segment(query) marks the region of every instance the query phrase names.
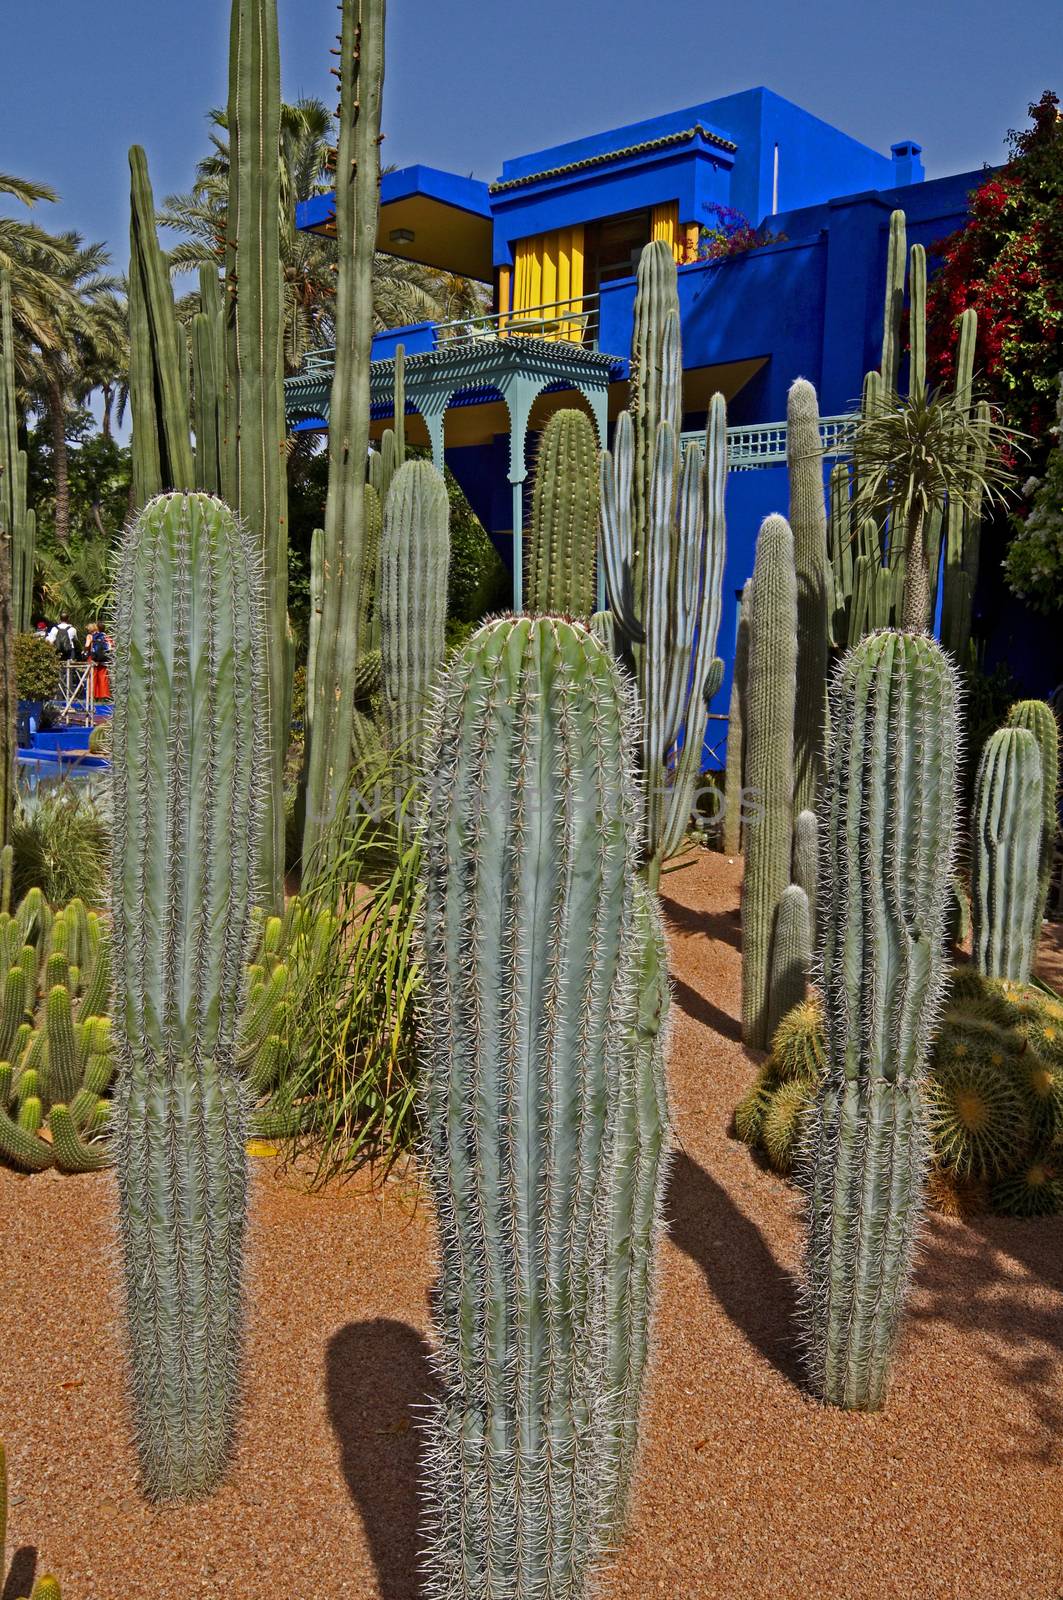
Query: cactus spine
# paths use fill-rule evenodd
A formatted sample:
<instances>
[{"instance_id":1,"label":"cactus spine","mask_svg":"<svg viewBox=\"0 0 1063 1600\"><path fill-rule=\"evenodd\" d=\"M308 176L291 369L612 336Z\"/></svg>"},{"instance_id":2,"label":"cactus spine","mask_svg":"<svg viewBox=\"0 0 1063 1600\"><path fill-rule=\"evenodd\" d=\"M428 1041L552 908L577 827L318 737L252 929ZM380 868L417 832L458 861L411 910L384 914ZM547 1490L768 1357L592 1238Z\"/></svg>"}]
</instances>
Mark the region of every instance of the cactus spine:
<instances>
[{"instance_id":1,"label":"cactus spine","mask_svg":"<svg viewBox=\"0 0 1063 1600\"><path fill-rule=\"evenodd\" d=\"M400 770L407 771L417 764L422 726L432 687L444 655L449 557L449 500L443 476L427 461L409 461L397 471L388 495L381 546L380 612L384 687L392 739Z\"/></svg>"},{"instance_id":2,"label":"cactus spine","mask_svg":"<svg viewBox=\"0 0 1063 1600\"><path fill-rule=\"evenodd\" d=\"M257 648L261 622L259 543L223 504L202 494L159 496L126 530L118 557L116 630L127 646L116 662L113 745L114 799L112 894L117 1079L113 1117L134 1410L143 1481L154 1498L192 1497L210 1490L224 1470L233 1431L242 1316L241 1273L247 1186L244 1140L248 1097L234 1060L256 859L265 732Z\"/></svg>"},{"instance_id":3,"label":"cactus spine","mask_svg":"<svg viewBox=\"0 0 1063 1600\"><path fill-rule=\"evenodd\" d=\"M631 1041L658 1035L663 981L655 917L636 902L638 800L630 748L633 710L620 675L603 647L582 627L551 618L520 617L485 625L448 667L437 703L428 765L435 776L423 825L424 906L421 1034L428 1173L438 1209L441 1260L436 1305L441 1396L430 1420L428 1593L584 1597L590 1569L608 1536L632 1441L620 1424L635 1415L645 1337L633 1296L645 1294L646 1256L656 1225L661 1157L650 1148L664 1119L655 1057ZM607 1246L630 1239L630 1261ZM628 1143L645 1139L634 1160Z\"/></svg>"},{"instance_id":4,"label":"cactus spine","mask_svg":"<svg viewBox=\"0 0 1063 1600\"><path fill-rule=\"evenodd\" d=\"M551 416L542 432L533 489L527 604L528 611L560 613L587 620L594 609L594 579L599 520L599 495L596 436L593 424L584 412L564 408Z\"/></svg>"},{"instance_id":5,"label":"cactus spine","mask_svg":"<svg viewBox=\"0 0 1063 1600\"><path fill-rule=\"evenodd\" d=\"M1022 726L1010 726L994 732L984 747L976 779L973 825L972 896L974 959L982 974L1022 984L1028 983L1040 932L1040 861L1043 826L1041 754L1034 733Z\"/></svg>"},{"instance_id":6,"label":"cactus spine","mask_svg":"<svg viewBox=\"0 0 1063 1600\"><path fill-rule=\"evenodd\" d=\"M1033 921L1036 937L1044 917L1053 869L1058 828L1059 778L1060 773L1059 726L1053 709L1043 700L1027 700L1014 704L1009 711L1008 726L1027 728L1037 740L1041 761L1042 793L1042 827L1039 860L1038 899Z\"/></svg>"},{"instance_id":7,"label":"cactus spine","mask_svg":"<svg viewBox=\"0 0 1063 1600\"><path fill-rule=\"evenodd\" d=\"M640 259L632 352L632 408L618 419L611 452L603 452L601 464L602 552L610 608L637 681L643 722L641 768L644 786L646 875L655 888L663 861L682 845L701 765L706 697L720 681L715 664L725 546L726 408L721 394L711 397L704 452L695 444L680 455L681 360L675 266L667 246L659 242L647 246ZM678 741L683 741L669 784L666 774Z\"/></svg>"},{"instance_id":8,"label":"cactus spine","mask_svg":"<svg viewBox=\"0 0 1063 1600\"><path fill-rule=\"evenodd\" d=\"M794 698L797 655L797 591L791 531L784 517L772 516L764 520L758 538L750 593L749 648L745 705L745 785L755 812L746 822L745 872L742 893L742 1004L743 1038L748 1045L762 1049L768 1047L770 1017L775 1013L770 1000L771 948L778 906L790 880L792 843Z\"/></svg>"},{"instance_id":9,"label":"cactus spine","mask_svg":"<svg viewBox=\"0 0 1063 1600\"><path fill-rule=\"evenodd\" d=\"M827 1069L811 1114L807 1144L799 1164L809 1206L802 1320L808 1374L815 1393L830 1403L852 1409L875 1409L884 1402L890 1355L902 1309L920 1211L927 1136L921 1082L949 975L945 951L955 837L959 737L954 669L935 643L924 636L880 632L866 638L841 661L832 684L826 786L820 813L825 839L818 903L819 962L826 1030Z\"/></svg>"},{"instance_id":10,"label":"cactus spine","mask_svg":"<svg viewBox=\"0 0 1063 1600\"><path fill-rule=\"evenodd\" d=\"M336 321L337 356L332 389L329 437L329 484L326 508L324 560L327 577L316 651L313 728L307 772L303 862L308 879L324 861L325 841L345 795L352 762L353 676L360 653L359 614L366 536L364 488L369 429L369 368L372 333L372 274L379 199L379 147L381 96L384 62L385 0L343 0L340 48L341 97L336 190L338 258Z\"/></svg>"},{"instance_id":11,"label":"cactus spine","mask_svg":"<svg viewBox=\"0 0 1063 1600\"><path fill-rule=\"evenodd\" d=\"M787 451L790 495L790 516L797 581L798 643L794 733L794 805L797 810L814 809L823 766L823 715L826 691L829 635L827 524L818 405L815 388L803 378L792 384L788 397Z\"/></svg>"}]
</instances>

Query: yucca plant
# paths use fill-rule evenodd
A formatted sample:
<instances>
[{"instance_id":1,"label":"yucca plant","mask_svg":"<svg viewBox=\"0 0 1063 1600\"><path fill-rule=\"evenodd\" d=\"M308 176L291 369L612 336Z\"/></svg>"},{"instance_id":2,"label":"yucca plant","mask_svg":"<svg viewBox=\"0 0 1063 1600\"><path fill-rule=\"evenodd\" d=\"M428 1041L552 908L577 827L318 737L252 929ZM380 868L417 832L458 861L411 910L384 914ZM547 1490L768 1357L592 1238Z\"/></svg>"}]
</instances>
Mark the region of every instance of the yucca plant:
<instances>
[{"instance_id":1,"label":"yucca plant","mask_svg":"<svg viewBox=\"0 0 1063 1600\"><path fill-rule=\"evenodd\" d=\"M968 396L919 388L903 399L894 392L874 394L854 427L852 442L860 515L874 519L890 516L895 537L903 537L904 582L903 627L922 632L931 624L932 581L928 553L927 529L932 513L946 499L976 515L983 504L1002 503L1014 480L1006 453L1017 448L1017 435L983 409L972 415Z\"/></svg>"}]
</instances>

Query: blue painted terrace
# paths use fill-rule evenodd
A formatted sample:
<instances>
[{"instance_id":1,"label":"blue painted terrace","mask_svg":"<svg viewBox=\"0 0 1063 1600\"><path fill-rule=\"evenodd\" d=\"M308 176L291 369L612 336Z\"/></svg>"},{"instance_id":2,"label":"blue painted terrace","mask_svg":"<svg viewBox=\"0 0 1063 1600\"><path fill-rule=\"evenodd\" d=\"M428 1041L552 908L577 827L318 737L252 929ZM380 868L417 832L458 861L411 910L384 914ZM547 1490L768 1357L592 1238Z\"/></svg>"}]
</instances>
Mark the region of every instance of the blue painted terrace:
<instances>
[{"instance_id":1,"label":"blue painted terrace","mask_svg":"<svg viewBox=\"0 0 1063 1600\"><path fill-rule=\"evenodd\" d=\"M901 138L887 154L876 152L769 90L757 88L508 160L493 184L417 165L382 178L378 249L483 282L491 310L470 322L389 329L374 339L373 412L379 432L391 411L391 364L399 342L407 353L408 436L445 458L514 574L514 601L520 600L520 542L532 442L552 409L577 402L592 411L603 443L626 397L637 257L650 238L666 239L676 257L682 322L685 428L702 427L710 396L722 391L729 407L732 472L729 481L726 595L735 595L751 570L754 539L763 514L786 509L784 406L788 387L799 374L817 385L823 417L838 418L851 410L866 371L878 362L889 215L898 206L907 213L910 240L931 246L963 223L978 171L926 182L918 142ZM327 427L331 351L313 355L287 391L289 417L296 428ZM716 225L721 206L734 208L777 241L723 261L701 257L703 231ZM299 206L299 227L328 232L333 228L333 196L321 196ZM721 653L729 658L735 625L734 607L721 627ZM726 708L730 671L714 705Z\"/></svg>"}]
</instances>

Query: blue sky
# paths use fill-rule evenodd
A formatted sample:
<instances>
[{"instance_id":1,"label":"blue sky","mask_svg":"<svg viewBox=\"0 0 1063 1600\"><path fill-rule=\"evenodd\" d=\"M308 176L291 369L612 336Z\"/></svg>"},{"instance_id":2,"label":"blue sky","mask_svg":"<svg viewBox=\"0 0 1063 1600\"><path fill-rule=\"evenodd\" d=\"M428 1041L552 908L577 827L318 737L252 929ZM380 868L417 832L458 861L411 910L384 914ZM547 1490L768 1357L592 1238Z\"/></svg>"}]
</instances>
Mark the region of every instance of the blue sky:
<instances>
[{"instance_id":1,"label":"blue sky","mask_svg":"<svg viewBox=\"0 0 1063 1600\"><path fill-rule=\"evenodd\" d=\"M855 0L753 0L713 6L699 0L537 0L531 7L497 7L486 0L390 0L384 158L394 165L420 161L487 178L496 176L502 157L763 83L879 149L908 136L922 141L929 175L966 170L1001 157L1006 128L1024 125L1026 106L1048 86L1063 94L1063 7L1058 0L919 0ZM5 21L0 73L0 169L49 182L62 193L61 206L39 208L41 223L108 240L122 266L127 256L127 147L134 141L146 146L158 195L186 186L206 140L206 111L224 100L229 5L223 0L31 0ZM334 0L280 0L285 95L334 97L329 51L339 20Z\"/></svg>"}]
</instances>

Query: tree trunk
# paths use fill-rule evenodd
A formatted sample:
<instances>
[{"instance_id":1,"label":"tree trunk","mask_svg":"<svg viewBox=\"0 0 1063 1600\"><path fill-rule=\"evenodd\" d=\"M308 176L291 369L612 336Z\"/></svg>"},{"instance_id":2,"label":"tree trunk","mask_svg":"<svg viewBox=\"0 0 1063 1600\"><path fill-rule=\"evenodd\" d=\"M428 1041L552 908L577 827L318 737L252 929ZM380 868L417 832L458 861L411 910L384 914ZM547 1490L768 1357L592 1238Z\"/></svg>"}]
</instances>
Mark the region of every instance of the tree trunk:
<instances>
[{"instance_id":1,"label":"tree trunk","mask_svg":"<svg viewBox=\"0 0 1063 1600\"><path fill-rule=\"evenodd\" d=\"M930 578L925 540L925 516L921 506L914 506L909 516L906 552L906 565L902 613L902 627L908 632L927 632L931 626L930 603L931 597Z\"/></svg>"},{"instance_id":2,"label":"tree trunk","mask_svg":"<svg viewBox=\"0 0 1063 1600\"><path fill-rule=\"evenodd\" d=\"M70 525L70 501L67 441L65 433L66 413L65 398L59 384L53 381L48 384L48 399L49 421L52 435L53 463L55 487L55 531L57 540L63 544L69 543Z\"/></svg>"},{"instance_id":3,"label":"tree trunk","mask_svg":"<svg viewBox=\"0 0 1063 1600\"><path fill-rule=\"evenodd\" d=\"M106 384L101 386L103 401L101 421L101 432L104 439L110 441L112 437L112 415L114 400L114 393L112 385Z\"/></svg>"}]
</instances>

